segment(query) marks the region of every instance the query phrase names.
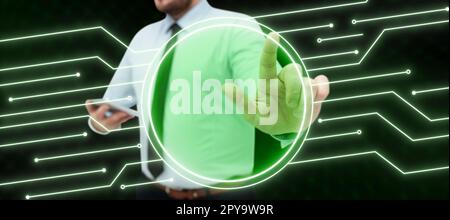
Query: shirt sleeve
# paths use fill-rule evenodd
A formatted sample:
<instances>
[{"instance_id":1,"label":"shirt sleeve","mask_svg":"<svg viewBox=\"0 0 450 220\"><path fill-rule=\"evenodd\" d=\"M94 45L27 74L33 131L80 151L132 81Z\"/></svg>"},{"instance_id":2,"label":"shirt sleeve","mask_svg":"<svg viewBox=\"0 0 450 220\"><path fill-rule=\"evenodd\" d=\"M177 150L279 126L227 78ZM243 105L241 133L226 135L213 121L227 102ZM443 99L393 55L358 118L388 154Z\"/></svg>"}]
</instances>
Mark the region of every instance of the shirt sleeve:
<instances>
[{"instance_id":1,"label":"shirt sleeve","mask_svg":"<svg viewBox=\"0 0 450 220\"><path fill-rule=\"evenodd\" d=\"M290 133L286 134L278 135L273 135L272 137L277 140L280 141L281 147L281 148L285 148L293 143L297 135L297 133Z\"/></svg>"},{"instance_id":2,"label":"shirt sleeve","mask_svg":"<svg viewBox=\"0 0 450 220\"><path fill-rule=\"evenodd\" d=\"M136 101L134 89L132 84L121 85L119 86L114 86L125 83L130 83L132 79L131 75L133 70L129 67L131 66L130 57L130 53L129 49L125 54L110 83L103 97L104 100L122 99L130 96L134 98L130 100L125 100L118 102L114 103L128 108L136 105ZM93 122L91 118L89 118L88 123L90 129L95 133L102 135L107 135L111 132L103 132L99 131L93 126Z\"/></svg>"},{"instance_id":3,"label":"shirt sleeve","mask_svg":"<svg viewBox=\"0 0 450 220\"><path fill-rule=\"evenodd\" d=\"M256 83L259 78L260 58L262 52L265 40L263 35L253 31L249 30L244 30L241 28L232 28L231 31L229 46L229 50L228 57L230 68L232 72L232 77L236 80L248 80L250 79L255 81ZM251 29L261 32L261 28L256 23L250 22L244 22L244 24L239 24L247 26ZM256 97L256 88L247 88L246 92L249 97Z\"/></svg>"},{"instance_id":4,"label":"shirt sleeve","mask_svg":"<svg viewBox=\"0 0 450 220\"><path fill-rule=\"evenodd\" d=\"M124 107L129 108L136 105L136 96L132 82L133 78L132 77L133 70L131 60L131 55L132 51L127 50L109 85L111 85L107 89L104 95L103 99L108 100L121 99L126 98L131 96L133 98L130 100L125 100L114 103Z\"/></svg>"}]
</instances>

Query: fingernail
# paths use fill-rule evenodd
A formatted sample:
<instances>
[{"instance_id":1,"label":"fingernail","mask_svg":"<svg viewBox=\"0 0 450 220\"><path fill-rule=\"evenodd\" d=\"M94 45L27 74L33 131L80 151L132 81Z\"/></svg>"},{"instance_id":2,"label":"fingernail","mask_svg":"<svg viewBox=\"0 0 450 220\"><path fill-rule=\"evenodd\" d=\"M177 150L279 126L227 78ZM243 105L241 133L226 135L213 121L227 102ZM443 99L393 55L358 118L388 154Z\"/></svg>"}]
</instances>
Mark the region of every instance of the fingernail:
<instances>
[{"instance_id":1,"label":"fingernail","mask_svg":"<svg viewBox=\"0 0 450 220\"><path fill-rule=\"evenodd\" d=\"M269 35L270 38L277 42L279 42L280 38L280 35L279 34L275 32L271 32Z\"/></svg>"}]
</instances>

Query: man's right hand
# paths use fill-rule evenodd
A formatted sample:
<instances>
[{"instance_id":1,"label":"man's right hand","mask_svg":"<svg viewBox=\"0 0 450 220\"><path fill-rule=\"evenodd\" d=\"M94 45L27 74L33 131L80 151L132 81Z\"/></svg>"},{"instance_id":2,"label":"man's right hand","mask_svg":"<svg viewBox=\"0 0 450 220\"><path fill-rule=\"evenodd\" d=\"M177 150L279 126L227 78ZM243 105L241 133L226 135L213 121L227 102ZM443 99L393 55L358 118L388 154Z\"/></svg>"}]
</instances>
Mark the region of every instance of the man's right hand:
<instances>
[{"instance_id":1,"label":"man's right hand","mask_svg":"<svg viewBox=\"0 0 450 220\"><path fill-rule=\"evenodd\" d=\"M110 107L108 104L104 104L97 106L92 104L92 100L86 100L86 108L90 115L92 119L91 120L92 125L95 129L97 131L101 133L108 133L112 131L120 128L122 124L134 118L134 116L130 116L128 113L122 112L114 112L107 118L105 114L110 111Z\"/></svg>"}]
</instances>

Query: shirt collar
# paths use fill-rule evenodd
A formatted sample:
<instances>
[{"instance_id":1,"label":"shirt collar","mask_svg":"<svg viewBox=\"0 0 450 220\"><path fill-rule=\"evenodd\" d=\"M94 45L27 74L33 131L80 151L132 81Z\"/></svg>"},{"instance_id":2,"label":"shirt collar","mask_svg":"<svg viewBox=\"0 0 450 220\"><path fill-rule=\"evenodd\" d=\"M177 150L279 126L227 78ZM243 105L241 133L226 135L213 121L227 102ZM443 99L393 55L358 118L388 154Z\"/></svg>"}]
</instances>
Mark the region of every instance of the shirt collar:
<instances>
[{"instance_id":1,"label":"shirt collar","mask_svg":"<svg viewBox=\"0 0 450 220\"><path fill-rule=\"evenodd\" d=\"M162 30L166 32L170 31L170 27L176 22L182 29L187 27L197 22L202 20L207 15L212 8L212 6L206 1L208 0L199 0L199 3L196 5L185 14L182 18L177 21L174 20L170 15L166 15L165 19L163 21L163 28Z\"/></svg>"}]
</instances>

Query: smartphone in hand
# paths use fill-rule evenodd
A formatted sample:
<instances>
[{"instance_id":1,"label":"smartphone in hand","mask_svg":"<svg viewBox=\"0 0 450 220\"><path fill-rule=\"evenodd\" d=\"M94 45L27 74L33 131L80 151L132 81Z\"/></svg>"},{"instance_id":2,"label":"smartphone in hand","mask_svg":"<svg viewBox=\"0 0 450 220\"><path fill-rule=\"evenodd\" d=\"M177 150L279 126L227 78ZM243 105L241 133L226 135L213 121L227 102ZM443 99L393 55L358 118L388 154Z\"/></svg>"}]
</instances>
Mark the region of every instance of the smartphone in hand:
<instances>
[{"instance_id":1,"label":"smartphone in hand","mask_svg":"<svg viewBox=\"0 0 450 220\"><path fill-rule=\"evenodd\" d=\"M114 103L106 103L106 100L102 99L93 99L95 100L91 100L94 106L99 106L105 104L109 105L110 106L110 110L104 114L107 114L104 116L108 117L110 116L115 112L124 112L130 115L130 116L139 117L139 113L138 112L134 110L129 108L123 107ZM100 104L94 104L96 103L102 103Z\"/></svg>"}]
</instances>

